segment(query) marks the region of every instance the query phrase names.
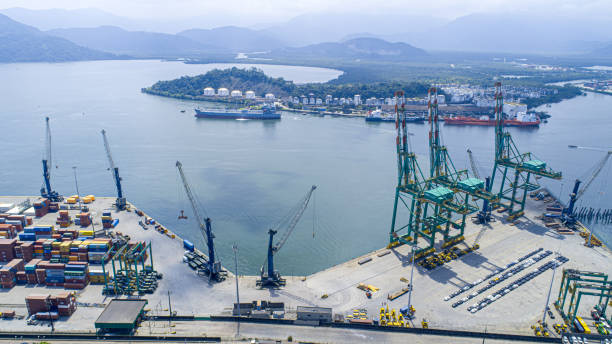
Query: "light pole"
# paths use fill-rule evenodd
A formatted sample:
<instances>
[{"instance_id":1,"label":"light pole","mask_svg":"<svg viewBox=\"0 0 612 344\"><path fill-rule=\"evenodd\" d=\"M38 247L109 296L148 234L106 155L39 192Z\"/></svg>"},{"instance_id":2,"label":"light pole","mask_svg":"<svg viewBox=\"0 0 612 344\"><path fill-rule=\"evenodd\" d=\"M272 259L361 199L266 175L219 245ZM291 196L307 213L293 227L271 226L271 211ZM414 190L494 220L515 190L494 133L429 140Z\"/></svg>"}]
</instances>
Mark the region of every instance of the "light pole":
<instances>
[{"instance_id":1,"label":"light pole","mask_svg":"<svg viewBox=\"0 0 612 344\"><path fill-rule=\"evenodd\" d=\"M556 258L558 257L559 253L560 252L556 252L556 257L554 261L553 273L552 276L547 296L542 321L542 326L545 326L545 322L546 316L549 306L548 306L554 280L556 270L558 262Z\"/></svg>"},{"instance_id":2,"label":"light pole","mask_svg":"<svg viewBox=\"0 0 612 344\"><path fill-rule=\"evenodd\" d=\"M416 242L412 245L411 271L410 280L409 290L408 309L409 319L412 318L411 312L410 308L412 307L411 301L411 297L413 288L413 274L415 262L415 258Z\"/></svg>"}]
</instances>

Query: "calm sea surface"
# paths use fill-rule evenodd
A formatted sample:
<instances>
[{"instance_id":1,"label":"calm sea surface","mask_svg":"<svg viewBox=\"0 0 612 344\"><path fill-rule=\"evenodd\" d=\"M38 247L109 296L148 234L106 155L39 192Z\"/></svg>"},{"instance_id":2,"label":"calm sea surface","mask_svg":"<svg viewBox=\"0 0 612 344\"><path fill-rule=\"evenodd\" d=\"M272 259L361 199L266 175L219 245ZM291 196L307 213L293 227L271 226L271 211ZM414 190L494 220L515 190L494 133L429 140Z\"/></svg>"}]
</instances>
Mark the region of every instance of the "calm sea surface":
<instances>
[{"instance_id":1,"label":"calm sea surface","mask_svg":"<svg viewBox=\"0 0 612 344\"><path fill-rule=\"evenodd\" d=\"M255 274L266 258L267 229L287 213L314 183L318 188L314 200L285 246L278 255L277 265L282 274L309 274L381 247L387 243L396 179L395 135L393 123L366 124L363 119L329 118L284 114L282 120L274 122L219 120L195 120L192 108L203 104L142 94L139 89L157 81L198 74L222 65L188 65L177 62L143 61L106 61L54 64L0 64L0 159L0 195L37 195L42 184L41 162L44 146L44 116L50 116L53 136L53 159L52 184L61 194L75 194L72 166L77 166L80 193L112 197L115 192L100 133L100 129L106 129L115 162L120 168L125 194L129 200L174 231L204 248L197 226L190 220L177 220L180 209L192 214L174 164L180 160L193 187L213 224L217 246L222 262L230 265L232 242L239 244L241 272ZM567 144L600 147L612 147L612 96L591 94L545 108L553 117L538 129L510 129L521 150L534 152L552 167L564 172L564 182L542 182L566 199L575 178L583 176L605 153L583 150L568 150ZM458 167L468 167L466 148L474 150L482 175L491 173L493 154L493 127L442 127L443 138ZM322 82L338 77L341 71L318 68L260 65L267 74L299 82ZM609 166L582 199L582 205L612 208ZM427 166L427 126L416 124L410 127L412 143L423 167ZM610 229L594 227L608 244L612 243Z\"/></svg>"}]
</instances>

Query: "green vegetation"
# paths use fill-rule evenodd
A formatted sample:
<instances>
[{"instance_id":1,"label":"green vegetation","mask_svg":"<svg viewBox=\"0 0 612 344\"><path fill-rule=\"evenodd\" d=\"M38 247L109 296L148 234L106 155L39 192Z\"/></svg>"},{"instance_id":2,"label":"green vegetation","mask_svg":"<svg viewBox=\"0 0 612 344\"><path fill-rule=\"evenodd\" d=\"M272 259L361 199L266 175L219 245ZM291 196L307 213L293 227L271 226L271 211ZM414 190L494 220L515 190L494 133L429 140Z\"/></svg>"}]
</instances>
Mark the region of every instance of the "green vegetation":
<instances>
[{"instance_id":1,"label":"green vegetation","mask_svg":"<svg viewBox=\"0 0 612 344\"><path fill-rule=\"evenodd\" d=\"M527 104L528 109L534 108L544 104L553 103L558 103L566 99L573 98L583 93L579 88L572 86L567 85L562 87L554 87L559 91L555 94L548 95L538 98L529 98L524 100L524 103Z\"/></svg>"},{"instance_id":2,"label":"green vegetation","mask_svg":"<svg viewBox=\"0 0 612 344\"><path fill-rule=\"evenodd\" d=\"M204 89L210 87L217 89L224 87L231 91L235 89L243 91L251 90L260 96L266 93L274 93L277 97L306 95L313 93L316 97L323 98L329 94L335 97L352 97L356 94L362 95L362 99L373 97L381 98L390 97L398 90L404 91L407 97L424 96L427 92L428 86L422 83L412 82L389 81L368 83L341 83L335 82L302 84L298 85L280 78L271 78L262 71L254 68L248 69L235 68L221 70L216 69L204 74L191 77L185 76L178 79L167 81L159 81L150 87L141 89L143 92L153 94L184 99L196 99L203 97Z\"/></svg>"}]
</instances>

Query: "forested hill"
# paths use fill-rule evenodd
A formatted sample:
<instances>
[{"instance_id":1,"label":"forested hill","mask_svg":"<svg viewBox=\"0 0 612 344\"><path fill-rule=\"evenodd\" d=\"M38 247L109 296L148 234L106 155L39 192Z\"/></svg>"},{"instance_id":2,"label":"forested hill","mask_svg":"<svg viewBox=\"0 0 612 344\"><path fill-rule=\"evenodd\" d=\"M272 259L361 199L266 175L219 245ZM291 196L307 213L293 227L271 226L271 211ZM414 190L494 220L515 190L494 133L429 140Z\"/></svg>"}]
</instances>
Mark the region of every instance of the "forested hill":
<instances>
[{"instance_id":1,"label":"forested hill","mask_svg":"<svg viewBox=\"0 0 612 344\"><path fill-rule=\"evenodd\" d=\"M262 96L266 93L273 93L276 97L308 95L312 93L317 97L323 98L329 94L335 97L352 97L356 94L360 94L363 99L374 97L381 98L392 97L395 91L403 90L407 97L424 96L427 92L428 86L424 84L415 82L401 82L395 81L372 83L313 83L297 85L282 78L273 78L265 75L263 71L254 68L250 69L234 68L221 70L217 69L210 71L203 75L191 76L185 76L177 79L166 81L159 81L150 87L142 89L142 92L170 97L196 99L203 96L205 87L211 87L215 89L226 88L230 91L237 90L244 92L248 90L254 91L258 96Z\"/></svg>"},{"instance_id":2,"label":"forested hill","mask_svg":"<svg viewBox=\"0 0 612 344\"><path fill-rule=\"evenodd\" d=\"M205 74L194 76L184 76L180 78L168 81L159 81L150 87L142 90L145 92L169 96L190 96L195 97L203 95L203 92L206 87L211 87L216 90L220 88L226 88L229 90L240 90L244 92L248 90L252 90L258 95L262 95L266 93L272 93L278 96L282 96L292 94L296 87L291 81L287 81L282 78L273 78L266 75L260 70L254 68L248 69L241 69L234 67L233 68L224 70L216 69L210 71Z\"/></svg>"}]
</instances>

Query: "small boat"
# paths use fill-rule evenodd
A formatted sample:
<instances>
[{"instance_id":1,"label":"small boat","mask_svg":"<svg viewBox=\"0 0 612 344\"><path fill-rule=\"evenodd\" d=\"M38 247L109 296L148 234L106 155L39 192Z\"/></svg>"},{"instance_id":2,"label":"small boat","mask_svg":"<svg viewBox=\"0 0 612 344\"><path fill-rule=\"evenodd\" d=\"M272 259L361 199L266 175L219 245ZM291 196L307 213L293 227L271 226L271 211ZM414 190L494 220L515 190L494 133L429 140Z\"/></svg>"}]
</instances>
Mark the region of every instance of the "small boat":
<instances>
[{"instance_id":1,"label":"small boat","mask_svg":"<svg viewBox=\"0 0 612 344\"><path fill-rule=\"evenodd\" d=\"M180 110L181 113L185 113L187 111L183 110Z\"/></svg>"}]
</instances>

